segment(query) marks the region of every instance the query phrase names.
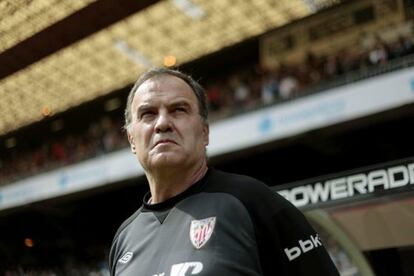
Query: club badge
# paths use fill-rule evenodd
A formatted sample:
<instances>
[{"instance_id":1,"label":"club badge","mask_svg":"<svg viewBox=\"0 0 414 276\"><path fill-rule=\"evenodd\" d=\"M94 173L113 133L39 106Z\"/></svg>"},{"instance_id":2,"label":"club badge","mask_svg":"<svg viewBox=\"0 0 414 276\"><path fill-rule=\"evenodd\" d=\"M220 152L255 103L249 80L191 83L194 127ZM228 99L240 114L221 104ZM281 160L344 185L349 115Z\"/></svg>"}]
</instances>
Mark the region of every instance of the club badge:
<instances>
[{"instance_id":1,"label":"club badge","mask_svg":"<svg viewBox=\"0 0 414 276\"><path fill-rule=\"evenodd\" d=\"M200 220L193 220L191 221L190 232L190 239L195 248L198 249L205 245L210 238L214 230L215 225L216 221L216 217L209 217L211 218L207 218Z\"/></svg>"}]
</instances>

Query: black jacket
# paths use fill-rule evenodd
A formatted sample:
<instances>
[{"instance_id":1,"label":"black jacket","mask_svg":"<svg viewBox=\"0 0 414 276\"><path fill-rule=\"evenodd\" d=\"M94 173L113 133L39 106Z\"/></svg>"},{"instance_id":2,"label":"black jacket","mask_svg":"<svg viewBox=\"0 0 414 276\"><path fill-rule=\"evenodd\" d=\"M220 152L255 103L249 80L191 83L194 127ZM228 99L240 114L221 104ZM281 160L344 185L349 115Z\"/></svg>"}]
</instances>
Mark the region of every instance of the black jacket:
<instances>
[{"instance_id":1,"label":"black jacket","mask_svg":"<svg viewBox=\"0 0 414 276\"><path fill-rule=\"evenodd\" d=\"M148 205L149 193L144 197L143 206L121 225L115 236L110 253L110 275L174 276L197 275L250 276L303 275L339 275L324 247L318 235L306 220L301 212L284 198L270 190L265 184L249 177L221 172L210 168L204 177L184 192L159 204Z\"/></svg>"}]
</instances>

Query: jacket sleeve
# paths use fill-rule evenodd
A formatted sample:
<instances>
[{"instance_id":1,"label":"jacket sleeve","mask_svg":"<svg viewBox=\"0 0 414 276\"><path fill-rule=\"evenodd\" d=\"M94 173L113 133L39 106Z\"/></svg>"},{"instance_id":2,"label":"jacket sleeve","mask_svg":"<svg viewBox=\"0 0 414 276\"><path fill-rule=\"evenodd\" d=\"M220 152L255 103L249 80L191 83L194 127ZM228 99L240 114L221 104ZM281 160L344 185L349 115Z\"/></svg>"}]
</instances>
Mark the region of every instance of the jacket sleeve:
<instances>
[{"instance_id":1,"label":"jacket sleeve","mask_svg":"<svg viewBox=\"0 0 414 276\"><path fill-rule=\"evenodd\" d=\"M340 275L326 250L319 235L312 227L301 212L289 202L281 196L275 193L266 187L265 191L259 192L260 200L248 208L255 226L255 230L260 260L264 276L279 275Z\"/></svg>"},{"instance_id":2,"label":"jacket sleeve","mask_svg":"<svg viewBox=\"0 0 414 276\"><path fill-rule=\"evenodd\" d=\"M112 242L109 254L109 258L108 263L110 274L112 276L116 275L116 267L117 261L119 258L119 252L118 248L119 238L122 231L139 215L142 209L142 207L135 212L135 213L122 223L115 234L115 235Z\"/></svg>"},{"instance_id":3,"label":"jacket sleeve","mask_svg":"<svg viewBox=\"0 0 414 276\"><path fill-rule=\"evenodd\" d=\"M108 266L109 266L110 275L113 276L115 275L116 256L117 255L116 251L116 239L114 239L111 246L110 250Z\"/></svg>"}]
</instances>

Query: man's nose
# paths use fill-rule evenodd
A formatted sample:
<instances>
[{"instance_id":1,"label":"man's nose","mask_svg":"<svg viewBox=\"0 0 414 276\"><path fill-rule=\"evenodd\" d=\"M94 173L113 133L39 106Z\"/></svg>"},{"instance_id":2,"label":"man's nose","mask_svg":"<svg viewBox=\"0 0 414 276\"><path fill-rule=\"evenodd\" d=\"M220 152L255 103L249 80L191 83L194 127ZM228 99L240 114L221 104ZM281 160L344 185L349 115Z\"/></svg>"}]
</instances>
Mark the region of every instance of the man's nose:
<instances>
[{"instance_id":1,"label":"man's nose","mask_svg":"<svg viewBox=\"0 0 414 276\"><path fill-rule=\"evenodd\" d=\"M172 129L170 116L166 113L160 113L157 118L155 125L155 132L159 133L160 132L164 132L171 131Z\"/></svg>"}]
</instances>

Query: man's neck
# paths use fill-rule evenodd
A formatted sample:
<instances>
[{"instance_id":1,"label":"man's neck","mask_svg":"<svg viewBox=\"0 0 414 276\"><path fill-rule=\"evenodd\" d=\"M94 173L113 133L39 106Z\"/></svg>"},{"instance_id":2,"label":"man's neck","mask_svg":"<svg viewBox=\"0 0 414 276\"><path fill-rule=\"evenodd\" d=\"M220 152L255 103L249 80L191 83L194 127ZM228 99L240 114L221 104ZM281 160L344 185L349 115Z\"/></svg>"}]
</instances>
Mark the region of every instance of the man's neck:
<instances>
[{"instance_id":1,"label":"man's neck","mask_svg":"<svg viewBox=\"0 0 414 276\"><path fill-rule=\"evenodd\" d=\"M203 177L207 171L207 163L205 157L201 163L194 167L189 169L185 168L181 169L173 168L161 171L157 171L156 173L146 172L146 175L149 183L151 195L151 204L160 203L181 193L187 189Z\"/></svg>"}]
</instances>

